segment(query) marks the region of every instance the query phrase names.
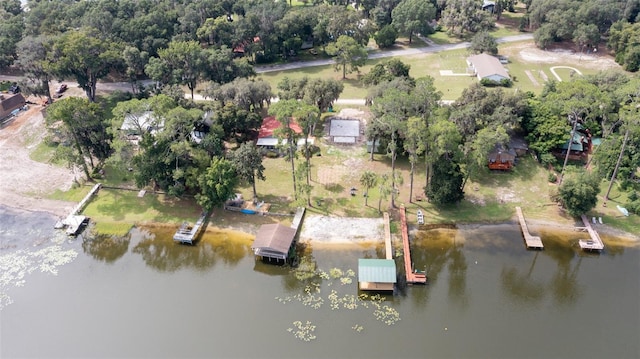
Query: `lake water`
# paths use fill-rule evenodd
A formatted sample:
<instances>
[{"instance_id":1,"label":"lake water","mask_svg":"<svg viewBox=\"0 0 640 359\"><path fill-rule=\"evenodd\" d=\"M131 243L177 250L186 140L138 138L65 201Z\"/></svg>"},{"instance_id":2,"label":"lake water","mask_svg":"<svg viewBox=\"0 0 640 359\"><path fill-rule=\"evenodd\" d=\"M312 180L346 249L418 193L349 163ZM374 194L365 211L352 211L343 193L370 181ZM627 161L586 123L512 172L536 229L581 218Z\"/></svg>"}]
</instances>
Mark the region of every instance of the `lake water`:
<instances>
[{"instance_id":1,"label":"lake water","mask_svg":"<svg viewBox=\"0 0 640 359\"><path fill-rule=\"evenodd\" d=\"M2 274L0 285L0 358L30 357L52 358L412 358L640 358L640 249L608 240L602 255L583 254L574 244L581 235L571 232L541 232L545 251L526 251L518 225L508 224L423 232L414 237L412 254L417 268L426 268L430 279L428 285L410 287L384 299L358 298L357 281L348 270L357 271L357 258L383 256L382 246L365 245L307 248L307 254L325 275L301 281L287 268L255 262L250 250L251 237L227 232L209 233L195 246L176 245L171 241L172 228L134 231L128 240L70 240L51 229L56 219L44 214L17 212L0 207L0 267Z\"/></svg>"}]
</instances>

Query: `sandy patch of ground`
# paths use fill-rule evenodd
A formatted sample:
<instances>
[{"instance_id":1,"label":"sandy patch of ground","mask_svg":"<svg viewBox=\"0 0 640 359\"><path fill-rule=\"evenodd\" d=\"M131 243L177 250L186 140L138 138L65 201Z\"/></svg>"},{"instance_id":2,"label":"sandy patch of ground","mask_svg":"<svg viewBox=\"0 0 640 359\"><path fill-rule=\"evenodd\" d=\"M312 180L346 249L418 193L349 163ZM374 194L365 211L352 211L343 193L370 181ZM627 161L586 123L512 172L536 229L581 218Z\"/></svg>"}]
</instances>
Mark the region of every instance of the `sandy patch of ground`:
<instances>
[{"instance_id":1,"label":"sandy patch of ground","mask_svg":"<svg viewBox=\"0 0 640 359\"><path fill-rule=\"evenodd\" d=\"M29 211L42 211L65 217L75 204L74 203L47 199L43 197L57 189L68 190L74 181L74 173L68 169L34 161L29 158L30 151L41 142L46 132L41 106L31 105L30 109L20 114L0 129L0 204Z\"/></svg>"},{"instance_id":2,"label":"sandy patch of ground","mask_svg":"<svg viewBox=\"0 0 640 359\"><path fill-rule=\"evenodd\" d=\"M304 220L300 236L300 241L306 242L334 244L379 242L384 240L384 223L382 218L357 218L326 216L311 215L307 215Z\"/></svg>"},{"instance_id":3,"label":"sandy patch of ground","mask_svg":"<svg viewBox=\"0 0 640 359\"><path fill-rule=\"evenodd\" d=\"M584 67L602 70L613 68L621 68L612 57L605 53L597 53L583 54L567 49L541 50L530 43L510 46L506 50L506 54L518 57L522 62L547 64L560 63L564 62L579 65Z\"/></svg>"}]
</instances>

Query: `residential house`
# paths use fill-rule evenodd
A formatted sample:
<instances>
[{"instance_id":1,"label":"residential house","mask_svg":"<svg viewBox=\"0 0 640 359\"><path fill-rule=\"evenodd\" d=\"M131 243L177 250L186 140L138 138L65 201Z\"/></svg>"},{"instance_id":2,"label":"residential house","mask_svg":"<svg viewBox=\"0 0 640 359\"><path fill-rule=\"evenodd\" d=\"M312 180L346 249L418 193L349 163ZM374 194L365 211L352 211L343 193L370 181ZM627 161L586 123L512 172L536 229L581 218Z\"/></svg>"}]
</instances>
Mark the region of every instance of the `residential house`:
<instances>
[{"instance_id":1,"label":"residential house","mask_svg":"<svg viewBox=\"0 0 640 359\"><path fill-rule=\"evenodd\" d=\"M14 94L0 94L0 120L8 117L16 113L23 107L24 107L26 102L25 99L21 93Z\"/></svg>"},{"instance_id":2,"label":"residential house","mask_svg":"<svg viewBox=\"0 0 640 359\"><path fill-rule=\"evenodd\" d=\"M492 170L509 170L515 165L516 154L514 150L507 150L503 148L499 148L490 153L488 157L488 168Z\"/></svg>"},{"instance_id":3,"label":"residential house","mask_svg":"<svg viewBox=\"0 0 640 359\"><path fill-rule=\"evenodd\" d=\"M580 123L576 125L576 129L570 141L568 140L560 146L552 151L553 155L562 160L566 157L567 151L569 149L569 159L576 161L586 162L592 149L592 137L589 129L584 128Z\"/></svg>"},{"instance_id":4,"label":"residential house","mask_svg":"<svg viewBox=\"0 0 640 359\"><path fill-rule=\"evenodd\" d=\"M282 126L280 122L273 116L268 117L264 118L257 138L256 146L261 148L273 150L279 145L277 144L284 145L287 143L286 139L279 139L274 132ZM302 134L302 129L298 123L294 120L288 126L297 134L301 136ZM304 146L304 138L299 138L297 143L298 148ZM316 139L310 136L307 140L309 144L313 144Z\"/></svg>"},{"instance_id":5,"label":"residential house","mask_svg":"<svg viewBox=\"0 0 640 359\"><path fill-rule=\"evenodd\" d=\"M490 80L498 83L504 80L509 80L510 76L498 58L484 53L468 57L467 62L473 73L477 76L479 80Z\"/></svg>"}]
</instances>

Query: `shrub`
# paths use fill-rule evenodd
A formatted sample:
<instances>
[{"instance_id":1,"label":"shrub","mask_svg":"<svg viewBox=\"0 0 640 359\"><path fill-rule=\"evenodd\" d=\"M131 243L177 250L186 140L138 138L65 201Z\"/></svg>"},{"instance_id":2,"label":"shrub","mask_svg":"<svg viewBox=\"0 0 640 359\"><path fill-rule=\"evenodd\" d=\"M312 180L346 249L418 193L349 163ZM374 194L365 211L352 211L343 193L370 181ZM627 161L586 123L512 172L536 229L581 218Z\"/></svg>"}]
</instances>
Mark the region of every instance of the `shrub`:
<instances>
[{"instance_id":1,"label":"shrub","mask_svg":"<svg viewBox=\"0 0 640 359\"><path fill-rule=\"evenodd\" d=\"M387 48L393 45L397 39L398 33L392 25L386 25L373 35L375 41L379 48Z\"/></svg>"},{"instance_id":2,"label":"shrub","mask_svg":"<svg viewBox=\"0 0 640 359\"><path fill-rule=\"evenodd\" d=\"M553 172L552 172L548 174L548 181L551 183L556 183L557 181L557 175Z\"/></svg>"}]
</instances>

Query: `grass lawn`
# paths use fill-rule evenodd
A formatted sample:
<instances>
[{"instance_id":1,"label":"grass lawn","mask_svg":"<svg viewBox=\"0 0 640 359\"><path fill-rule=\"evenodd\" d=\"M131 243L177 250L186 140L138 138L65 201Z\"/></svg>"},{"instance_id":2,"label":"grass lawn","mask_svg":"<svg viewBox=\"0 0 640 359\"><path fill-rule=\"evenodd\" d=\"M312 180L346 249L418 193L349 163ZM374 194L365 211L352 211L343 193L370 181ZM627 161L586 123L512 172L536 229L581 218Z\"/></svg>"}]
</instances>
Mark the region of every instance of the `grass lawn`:
<instances>
[{"instance_id":1,"label":"grass lawn","mask_svg":"<svg viewBox=\"0 0 640 359\"><path fill-rule=\"evenodd\" d=\"M450 71L456 74L466 73L467 69L466 58L470 55L466 49L455 50L398 57L406 64L410 66L410 75L415 78L429 76L434 77L436 88L442 92L444 100L454 100L460 97L464 89L478 80L474 77L468 76L453 76L441 75L441 71ZM595 74L597 70L581 66L580 64L557 63L526 63L519 61L515 55L522 45L529 42L506 43L499 46L499 53L510 57L510 63L505 66L514 80L512 89L520 91L530 91L536 94L540 93L546 80L556 80L550 69L555 66L572 66L584 74ZM334 78L343 82L345 88L340 98L349 99L363 99L369 90L360 82L358 74L349 74L345 80L341 79L341 72L335 72L332 65L319 66L292 70L265 73L258 75L276 89L278 84L286 75L290 78L300 78L304 76L326 78ZM366 65L360 69L361 74L365 74L376 64L387 60L386 58L368 60ZM566 81L570 80L572 69L559 68L555 70L561 78Z\"/></svg>"}]
</instances>

